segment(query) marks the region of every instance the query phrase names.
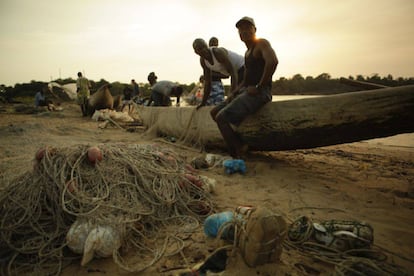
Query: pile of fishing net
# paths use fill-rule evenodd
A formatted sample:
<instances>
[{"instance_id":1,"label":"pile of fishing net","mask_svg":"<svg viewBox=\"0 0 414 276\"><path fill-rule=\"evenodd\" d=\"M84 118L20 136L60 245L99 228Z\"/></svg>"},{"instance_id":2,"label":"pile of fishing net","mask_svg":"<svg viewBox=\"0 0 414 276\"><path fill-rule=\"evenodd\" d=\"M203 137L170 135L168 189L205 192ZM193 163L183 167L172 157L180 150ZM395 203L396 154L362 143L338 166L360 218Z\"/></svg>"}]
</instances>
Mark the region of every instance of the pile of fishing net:
<instances>
[{"instance_id":1,"label":"pile of fishing net","mask_svg":"<svg viewBox=\"0 0 414 276\"><path fill-rule=\"evenodd\" d=\"M177 232L194 232L204 218L211 214L214 210L208 187L207 179L199 176L186 164L185 160L170 149L156 145L136 144L106 144L93 147L86 145L63 148L44 147L36 153L33 170L21 174L10 181L0 195L0 274L9 274L36 273L40 275L59 274L64 266L74 260L79 261L83 253L82 264L86 263L96 256L112 256L116 264L128 271L142 271L162 258L180 252L184 244Z\"/></svg>"}]
</instances>

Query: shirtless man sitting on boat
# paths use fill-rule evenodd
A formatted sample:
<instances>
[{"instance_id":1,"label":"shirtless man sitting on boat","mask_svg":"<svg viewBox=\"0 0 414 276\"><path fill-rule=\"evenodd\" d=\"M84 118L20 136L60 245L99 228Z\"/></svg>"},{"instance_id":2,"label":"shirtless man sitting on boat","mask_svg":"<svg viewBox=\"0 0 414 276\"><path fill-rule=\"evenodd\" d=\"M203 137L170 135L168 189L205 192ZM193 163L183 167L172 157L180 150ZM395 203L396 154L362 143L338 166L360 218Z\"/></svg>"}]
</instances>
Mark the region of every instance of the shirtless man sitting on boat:
<instances>
[{"instance_id":1,"label":"shirtless man sitting on boat","mask_svg":"<svg viewBox=\"0 0 414 276\"><path fill-rule=\"evenodd\" d=\"M248 149L241 139L233 129L231 124L238 126L247 116L256 112L266 104L272 100L271 88L272 82L272 77L278 64L278 60L274 50L266 39L260 38L256 38L256 28L254 20L249 17L242 17L236 24L240 38L245 44L247 48L245 55L245 69L243 81L233 92L223 103L215 107L211 112L212 117L216 122L221 133L228 147L230 155L235 158L240 158Z\"/></svg>"}]
</instances>

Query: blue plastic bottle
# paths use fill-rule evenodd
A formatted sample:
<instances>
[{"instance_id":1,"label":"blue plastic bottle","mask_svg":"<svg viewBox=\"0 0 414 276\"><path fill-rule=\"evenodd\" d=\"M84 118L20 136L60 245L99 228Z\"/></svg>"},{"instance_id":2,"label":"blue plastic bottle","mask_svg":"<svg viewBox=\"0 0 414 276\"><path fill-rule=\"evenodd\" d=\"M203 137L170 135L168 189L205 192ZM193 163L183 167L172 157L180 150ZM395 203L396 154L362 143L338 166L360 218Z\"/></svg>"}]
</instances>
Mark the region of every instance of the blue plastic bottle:
<instances>
[{"instance_id":1,"label":"blue plastic bottle","mask_svg":"<svg viewBox=\"0 0 414 276\"><path fill-rule=\"evenodd\" d=\"M243 175L246 171L246 166L244 160L238 159L228 159L230 160L225 160L223 161L223 165L226 174L232 174L238 172L242 173Z\"/></svg>"},{"instance_id":2,"label":"blue plastic bottle","mask_svg":"<svg viewBox=\"0 0 414 276\"><path fill-rule=\"evenodd\" d=\"M233 218L233 212L229 211L209 215L204 222L204 231L207 236L212 237L217 237L221 227L227 222L231 221ZM221 237L223 238L227 237L227 233L226 233L225 229L222 230L224 230Z\"/></svg>"}]
</instances>

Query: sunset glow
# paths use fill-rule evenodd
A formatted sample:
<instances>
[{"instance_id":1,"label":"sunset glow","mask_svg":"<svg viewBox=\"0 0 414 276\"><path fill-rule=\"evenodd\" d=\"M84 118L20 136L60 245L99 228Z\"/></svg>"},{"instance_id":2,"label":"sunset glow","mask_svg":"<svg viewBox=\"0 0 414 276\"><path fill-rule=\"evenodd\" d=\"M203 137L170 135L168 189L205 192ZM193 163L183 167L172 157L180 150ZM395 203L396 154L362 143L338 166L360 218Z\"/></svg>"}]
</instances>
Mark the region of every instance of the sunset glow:
<instances>
[{"instance_id":1,"label":"sunset glow","mask_svg":"<svg viewBox=\"0 0 414 276\"><path fill-rule=\"evenodd\" d=\"M89 79L97 80L118 81L128 83L133 77L139 82L146 82L147 73L154 70L160 78L188 84L197 81L201 71L199 61L192 48L192 41L199 36L207 40L212 36L218 37L221 46L243 54L246 47L240 40L234 23L241 17L247 15L255 19L257 27L257 36L268 39L275 50L280 62L273 79L299 74L315 77L322 73L329 73L333 77L378 74L382 76L390 74L396 77L414 77L414 2L407 0L370 0L360 1L352 0L343 2L322 0L312 1L299 0L289 1L270 0L246 1L184 1L164 1L158 0L147 2L130 0L120 1L107 0L59 1L3 0L0 4L0 59L2 63L0 71L0 84L12 85L32 81L48 81L59 78L76 78L77 71L83 71Z\"/></svg>"}]
</instances>

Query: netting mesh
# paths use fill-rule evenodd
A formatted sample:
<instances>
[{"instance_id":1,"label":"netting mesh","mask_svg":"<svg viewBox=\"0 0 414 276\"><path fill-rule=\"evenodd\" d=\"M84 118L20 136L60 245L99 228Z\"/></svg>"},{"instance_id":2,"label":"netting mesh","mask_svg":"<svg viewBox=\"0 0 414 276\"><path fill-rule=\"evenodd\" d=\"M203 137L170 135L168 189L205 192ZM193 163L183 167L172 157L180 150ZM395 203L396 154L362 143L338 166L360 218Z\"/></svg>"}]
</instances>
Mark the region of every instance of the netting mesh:
<instances>
[{"instance_id":1,"label":"netting mesh","mask_svg":"<svg viewBox=\"0 0 414 276\"><path fill-rule=\"evenodd\" d=\"M113 251L114 262L128 271L141 271L156 262L163 256L176 253L181 249L183 243L175 234L179 231L194 231L198 226L199 221L213 212L213 203L208 192L198 185L194 185L186 176L189 172L185 160L170 149L156 145L130 144L107 144L99 145L103 158L95 164L88 159L89 144L63 148L46 148L35 158L33 170L18 175L9 181L0 196L0 259L3 269L2 274L17 274L33 271L44 274L59 274L63 266L78 257L68 250L65 238L69 228L76 220L83 219L97 225L109 225L118 231L122 238L122 247ZM140 262L128 262L140 257Z\"/></svg>"},{"instance_id":2,"label":"netting mesh","mask_svg":"<svg viewBox=\"0 0 414 276\"><path fill-rule=\"evenodd\" d=\"M137 105L136 110L139 116L148 128L146 134L152 136L158 136L162 135L175 137L178 143L183 144L202 149L207 145L212 145L222 147L224 146L224 141L218 129L217 125L210 116L211 107L204 107L198 110L194 107L183 107L178 109L174 108L158 107L142 107Z\"/></svg>"}]
</instances>

